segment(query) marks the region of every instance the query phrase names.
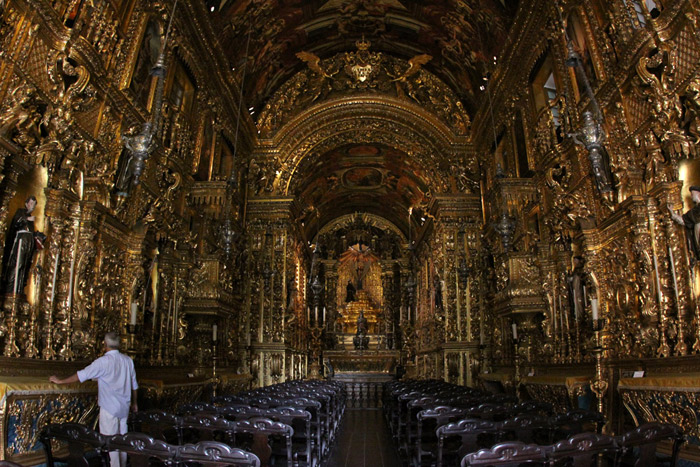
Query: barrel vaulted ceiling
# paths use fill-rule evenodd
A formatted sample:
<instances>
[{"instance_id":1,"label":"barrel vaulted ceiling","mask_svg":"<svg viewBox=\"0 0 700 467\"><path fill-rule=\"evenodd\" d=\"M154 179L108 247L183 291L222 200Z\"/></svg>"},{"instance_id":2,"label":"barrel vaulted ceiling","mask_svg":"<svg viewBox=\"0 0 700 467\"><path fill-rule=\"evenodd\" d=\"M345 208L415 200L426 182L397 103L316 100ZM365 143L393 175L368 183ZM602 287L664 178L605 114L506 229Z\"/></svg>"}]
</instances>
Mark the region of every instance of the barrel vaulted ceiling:
<instances>
[{"instance_id":1,"label":"barrel vaulted ceiling","mask_svg":"<svg viewBox=\"0 0 700 467\"><path fill-rule=\"evenodd\" d=\"M490 63L499 55L516 13L519 0L207 0L214 26L232 67L243 68L248 32L250 39L245 90L246 104L258 111L283 83L306 66L296 55L304 50L324 59L342 52L356 51L356 41L364 37L372 43L372 50L406 60L426 54L433 58L423 67L438 77L458 95L468 113L472 116L481 98L479 87Z\"/></svg>"},{"instance_id":2,"label":"barrel vaulted ceiling","mask_svg":"<svg viewBox=\"0 0 700 467\"><path fill-rule=\"evenodd\" d=\"M442 193L473 193L478 190L479 168L475 160L467 161L466 147L472 118L486 97L480 88L507 40L520 0L206 0L214 28L231 67L239 82L243 81L243 100L256 124L261 144L256 161L269 186L264 192L294 196L300 208L296 219L309 238L334 219L357 211L382 216L407 234L410 223L418 226L428 218L432 197ZM381 117L382 107L400 115ZM304 154L296 154L294 147L307 148ZM294 143L290 147L279 142L286 139ZM415 213L410 222L408 212Z\"/></svg>"}]
</instances>

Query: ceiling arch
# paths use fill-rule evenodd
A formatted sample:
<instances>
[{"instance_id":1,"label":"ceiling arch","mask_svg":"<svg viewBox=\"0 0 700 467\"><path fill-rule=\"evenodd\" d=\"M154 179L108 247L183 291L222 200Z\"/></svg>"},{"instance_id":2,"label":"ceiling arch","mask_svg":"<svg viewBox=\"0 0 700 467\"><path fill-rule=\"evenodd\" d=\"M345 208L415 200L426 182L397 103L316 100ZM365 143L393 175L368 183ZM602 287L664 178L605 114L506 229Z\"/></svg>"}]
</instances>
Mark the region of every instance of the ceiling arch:
<instances>
[{"instance_id":1,"label":"ceiling arch","mask_svg":"<svg viewBox=\"0 0 700 467\"><path fill-rule=\"evenodd\" d=\"M322 60L314 54L304 51L297 54L300 59L307 63L308 67L293 76L277 90L265 107L257 121L258 128L263 137L267 137L309 106L339 97L361 95L390 97L397 101L403 101L422 108L449 127L451 131L460 136L467 135L470 128L470 120L457 96L437 77L423 68L433 57L426 54L414 56L407 61L370 50L371 42L361 39L357 44L357 52L347 52Z\"/></svg>"},{"instance_id":2,"label":"ceiling arch","mask_svg":"<svg viewBox=\"0 0 700 467\"><path fill-rule=\"evenodd\" d=\"M362 95L340 98L318 104L297 115L268 139L261 139L253 154L255 166L264 166L266 188L258 193L296 198L300 207L295 219L310 238L319 227L337 217L360 211L378 215L389 220L405 232L409 231L408 211L425 212L435 194L464 192L468 185L455 183L455 176L472 179L471 187L478 186L479 166L467 137L455 134L446 124L424 109L404 100L383 96ZM413 222L419 222L423 215L418 215Z\"/></svg>"},{"instance_id":3,"label":"ceiling arch","mask_svg":"<svg viewBox=\"0 0 700 467\"><path fill-rule=\"evenodd\" d=\"M356 212L366 212L389 220L404 231L408 231L408 215L412 211L426 210L432 195L430 174L404 152L383 144L364 144L358 143L336 148L315 159L301 172L294 196L304 208L297 221L310 233L334 219Z\"/></svg>"},{"instance_id":4,"label":"ceiling arch","mask_svg":"<svg viewBox=\"0 0 700 467\"><path fill-rule=\"evenodd\" d=\"M465 154L471 153L470 145L465 137L456 136L446 125L420 107L401 100L371 96L356 96L351 98L343 98L317 105L299 115L278 131L272 140L262 140L254 153L254 158L261 162L266 161L274 166L269 168L271 186L269 191L282 195L292 195L296 189L295 180L300 180L307 164L331 150L348 144L365 143L380 143L403 151L426 171L431 173L432 186L431 191L441 194L450 190L450 167ZM473 172L474 179L478 179L478 165L474 162L467 162Z\"/></svg>"}]
</instances>

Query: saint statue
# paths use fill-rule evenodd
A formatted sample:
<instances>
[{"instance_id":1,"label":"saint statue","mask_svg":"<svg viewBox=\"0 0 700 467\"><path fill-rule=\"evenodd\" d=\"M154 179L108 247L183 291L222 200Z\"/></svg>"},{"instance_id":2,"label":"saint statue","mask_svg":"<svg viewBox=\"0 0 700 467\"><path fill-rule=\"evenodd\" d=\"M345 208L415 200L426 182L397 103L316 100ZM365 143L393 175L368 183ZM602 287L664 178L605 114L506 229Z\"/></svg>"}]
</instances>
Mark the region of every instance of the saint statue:
<instances>
[{"instance_id":1,"label":"saint statue","mask_svg":"<svg viewBox=\"0 0 700 467\"><path fill-rule=\"evenodd\" d=\"M364 314L363 310L360 310L360 313L357 319L357 328L356 335L361 336L363 336L367 334L367 320L364 316Z\"/></svg>"},{"instance_id":2,"label":"saint statue","mask_svg":"<svg viewBox=\"0 0 700 467\"><path fill-rule=\"evenodd\" d=\"M349 280L346 287L346 295L345 302L347 303L355 301L356 290L354 286L350 280Z\"/></svg>"},{"instance_id":3,"label":"saint statue","mask_svg":"<svg viewBox=\"0 0 700 467\"><path fill-rule=\"evenodd\" d=\"M585 273L583 269L584 262L584 258L580 256L575 256L573 260L574 261L574 265L573 269L567 278L568 290L570 309L574 314L574 318L578 321L585 309Z\"/></svg>"},{"instance_id":4,"label":"saint statue","mask_svg":"<svg viewBox=\"0 0 700 467\"><path fill-rule=\"evenodd\" d=\"M436 309L441 310L443 309L443 299L442 282L440 279L439 275L435 274L433 281L433 284L435 296L435 300L434 301Z\"/></svg>"},{"instance_id":5,"label":"saint statue","mask_svg":"<svg viewBox=\"0 0 700 467\"><path fill-rule=\"evenodd\" d=\"M669 206L668 206L672 219L677 223L685 227L686 233L686 238L688 245L688 250L691 256L691 262L694 263L700 260L700 186L692 185L689 189L694 206L688 211L682 215L675 211Z\"/></svg>"},{"instance_id":6,"label":"saint statue","mask_svg":"<svg viewBox=\"0 0 700 467\"><path fill-rule=\"evenodd\" d=\"M367 320L364 316L363 310L360 310L360 313L357 319L357 327L356 334L353 338L353 345L356 350L364 350L368 349L369 343L369 337L366 335L368 331Z\"/></svg>"},{"instance_id":7,"label":"saint statue","mask_svg":"<svg viewBox=\"0 0 700 467\"><path fill-rule=\"evenodd\" d=\"M43 233L34 231L34 224L35 218L32 214L37 202L35 196L29 196L25 202L25 207L16 211L7 232L4 250L2 276L2 286L5 294L17 294L22 293L27 281L35 249L43 249L43 242L46 238Z\"/></svg>"}]
</instances>

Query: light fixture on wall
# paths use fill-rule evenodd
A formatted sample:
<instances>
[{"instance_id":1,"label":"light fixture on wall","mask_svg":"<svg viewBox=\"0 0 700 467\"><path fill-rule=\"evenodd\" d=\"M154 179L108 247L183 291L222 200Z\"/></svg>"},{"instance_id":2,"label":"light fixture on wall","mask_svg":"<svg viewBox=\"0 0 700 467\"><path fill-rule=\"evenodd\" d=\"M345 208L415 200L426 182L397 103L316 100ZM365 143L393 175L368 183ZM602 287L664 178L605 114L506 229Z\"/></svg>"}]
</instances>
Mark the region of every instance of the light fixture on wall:
<instances>
[{"instance_id":1,"label":"light fixture on wall","mask_svg":"<svg viewBox=\"0 0 700 467\"><path fill-rule=\"evenodd\" d=\"M566 65L574 70L576 78L582 85L589 100L592 111L587 110L582 113L583 120L581 129L577 132L568 134L575 143L584 147L588 153L588 157L591 164L591 171L595 181L596 187L601 194L611 193L613 189L610 175L605 158L605 150L603 144L606 139L606 135L603 126L603 116L598 102L593 92L589 79L583 66L583 61L580 55L575 49L573 41L568 35L559 5L556 2L555 6L559 19L560 25L567 43L567 56L565 60Z\"/></svg>"},{"instance_id":2,"label":"light fixture on wall","mask_svg":"<svg viewBox=\"0 0 700 467\"><path fill-rule=\"evenodd\" d=\"M504 253L508 253L511 248L513 235L516 228L516 222L514 217L510 215L505 204L502 213L498 219L498 221L493 223L494 230L500 235ZM488 75L483 78L485 83L481 88L487 92L489 103L489 110L491 119L494 143L494 157L498 149L498 141L495 120L493 113L493 108L490 87L488 81ZM502 166L496 162L495 178L500 179L505 177ZM494 67L496 64L496 57L494 57Z\"/></svg>"},{"instance_id":3,"label":"light fixture on wall","mask_svg":"<svg viewBox=\"0 0 700 467\"><path fill-rule=\"evenodd\" d=\"M237 156L237 148L241 115L241 110L243 107L243 92L246 75L251 31L249 30L246 43L240 87L233 146L233 159L231 165L231 170L227 179L223 211L219 234L219 238L222 250L229 257L233 251L233 246L238 234L233 218L233 196L237 187L236 181L235 160ZM234 71L235 67L231 69Z\"/></svg>"},{"instance_id":4,"label":"light fixture on wall","mask_svg":"<svg viewBox=\"0 0 700 467\"><path fill-rule=\"evenodd\" d=\"M131 189L139 184L147 161L156 145L155 137L159 132L162 119L164 92L164 86L167 69L165 58L167 45L178 0L175 0L171 13L164 40L157 60L150 74L156 78L155 100L152 107L150 120L143 123L140 133L130 136L122 136L124 147L129 154L125 174L132 179L117 192L117 196L123 199L129 196Z\"/></svg>"}]
</instances>

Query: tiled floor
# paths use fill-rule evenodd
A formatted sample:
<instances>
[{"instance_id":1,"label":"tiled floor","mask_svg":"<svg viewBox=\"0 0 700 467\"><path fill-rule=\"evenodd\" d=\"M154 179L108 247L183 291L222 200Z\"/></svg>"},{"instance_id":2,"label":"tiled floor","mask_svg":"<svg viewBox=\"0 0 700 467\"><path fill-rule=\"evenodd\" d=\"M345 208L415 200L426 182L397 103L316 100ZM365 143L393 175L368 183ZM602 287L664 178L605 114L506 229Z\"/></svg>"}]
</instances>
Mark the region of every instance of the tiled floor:
<instances>
[{"instance_id":1,"label":"tiled floor","mask_svg":"<svg viewBox=\"0 0 700 467\"><path fill-rule=\"evenodd\" d=\"M332 450L326 467L401 467L399 458L381 409L347 409L335 445Z\"/></svg>"}]
</instances>

